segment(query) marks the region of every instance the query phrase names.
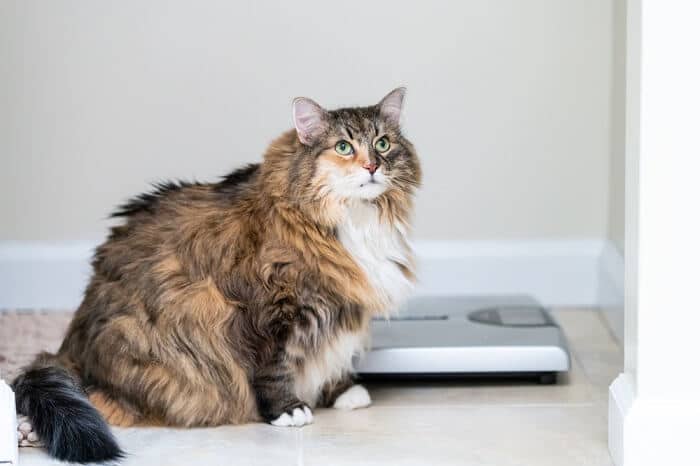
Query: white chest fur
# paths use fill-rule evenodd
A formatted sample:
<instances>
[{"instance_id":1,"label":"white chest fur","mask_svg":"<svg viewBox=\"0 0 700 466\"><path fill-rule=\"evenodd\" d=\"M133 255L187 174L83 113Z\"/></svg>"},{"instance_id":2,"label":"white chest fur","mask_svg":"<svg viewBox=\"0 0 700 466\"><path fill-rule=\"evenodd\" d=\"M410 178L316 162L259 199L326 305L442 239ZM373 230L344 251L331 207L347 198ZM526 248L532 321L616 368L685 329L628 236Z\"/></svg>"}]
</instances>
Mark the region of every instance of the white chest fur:
<instances>
[{"instance_id":1,"label":"white chest fur","mask_svg":"<svg viewBox=\"0 0 700 466\"><path fill-rule=\"evenodd\" d=\"M315 353L306 357L302 371L295 380L295 392L298 398L313 407L316 403L321 390L325 384L341 380L344 375L352 371L352 361L354 356L360 354L364 351L368 336L363 333L347 333L339 334L330 339Z\"/></svg>"},{"instance_id":2,"label":"white chest fur","mask_svg":"<svg viewBox=\"0 0 700 466\"><path fill-rule=\"evenodd\" d=\"M379 313L395 311L408 296L413 288L413 283L404 274L398 264L405 267L410 268L412 263L412 254L407 243L403 226L399 225L391 225L381 221L376 207L370 203L362 202L348 207L346 220L338 228L339 239L366 275L370 284L374 288L385 309L378 309Z\"/></svg>"},{"instance_id":3,"label":"white chest fur","mask_svg":"<svg viewBox=\"0 0 700 466\"><path fill-rule=\"evenodd\" d=\"M411 292L414 284L404 274L398 264L409 269L412 265L412 255L405 237L405 232L401 226L390 225L380 221L376 207L369 203L361 202L348 207L345 221L338 228L338 238L365 274L382 304L382 309L372 310L381 313L395 311ZM348 333L336 335L323 344L315 354L306 356L304 366L295 382L295 391L299 399L313 407L324 384L341 379L346 373L351 371L353 356L360 354L366 346L368 335L363 332L355 333Z\"/></svg>"}]
</instances>

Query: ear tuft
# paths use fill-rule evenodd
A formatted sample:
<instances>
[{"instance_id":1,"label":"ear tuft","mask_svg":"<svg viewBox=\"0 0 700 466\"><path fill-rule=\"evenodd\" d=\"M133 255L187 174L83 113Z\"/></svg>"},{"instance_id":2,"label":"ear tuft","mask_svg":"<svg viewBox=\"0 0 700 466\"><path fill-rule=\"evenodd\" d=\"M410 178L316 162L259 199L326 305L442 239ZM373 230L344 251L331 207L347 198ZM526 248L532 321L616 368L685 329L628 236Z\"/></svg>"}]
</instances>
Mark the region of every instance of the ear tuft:
<instances>
[{"instance_id":1,"label":"ear tuft","mask_svg":"<svg viewBox=\"0 0 700 466\"><path fill-rule=\"evenodd\" d=\"M327 125L326 118L327 112L319 105L311 99L303 97L294 98L293 105L293 119L299 140L305 145L312 145L316 140L326 129Z\"/></svg>"},{"instance_id":2,"label":"ear tuft","mask_svg":"<svg viewBox=\"0 0 700 466\"><path fill-rule=\"evenodd\" d=\"M406 87L400 87L393 90L382 99L378 105L380 110L380 114L392 124L399 127L402 108L406 91Z\"/></svg>"}]
</instances>

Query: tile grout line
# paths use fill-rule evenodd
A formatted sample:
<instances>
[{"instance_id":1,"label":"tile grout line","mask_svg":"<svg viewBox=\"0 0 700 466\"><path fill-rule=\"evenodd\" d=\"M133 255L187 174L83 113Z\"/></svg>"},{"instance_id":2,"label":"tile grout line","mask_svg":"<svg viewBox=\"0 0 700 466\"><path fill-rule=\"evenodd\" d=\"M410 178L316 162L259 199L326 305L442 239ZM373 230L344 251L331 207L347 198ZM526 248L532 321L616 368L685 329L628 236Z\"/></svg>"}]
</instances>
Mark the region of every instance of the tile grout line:
<instances>
[{"instance_id":1,"label":"tile grout line","mask_svg":"<svg viewBox=\"0 0 700 466\"><path fill-rule=\"evenodd\" d=\"M442 404L403 404L381 405L373 405L366 409L372 409L378 408L387 409L398 409L415 408L426 409L445 408L462 409L485 408L563 408L569 407L576 408L590 407L602 404L595 401L590 402L534 403L485 403L463 404Z\"/></svg>"}]
</instances>

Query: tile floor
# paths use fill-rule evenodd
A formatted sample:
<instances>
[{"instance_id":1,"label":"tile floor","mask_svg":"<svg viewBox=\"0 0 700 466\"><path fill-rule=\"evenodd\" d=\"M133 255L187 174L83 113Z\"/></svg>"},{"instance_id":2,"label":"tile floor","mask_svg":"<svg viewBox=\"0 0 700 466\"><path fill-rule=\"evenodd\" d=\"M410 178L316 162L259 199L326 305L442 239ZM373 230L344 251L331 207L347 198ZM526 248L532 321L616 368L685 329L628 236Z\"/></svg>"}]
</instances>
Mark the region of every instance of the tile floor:
<instances>
[{"instance_id":1,"label":"tile floor","mask_svg":"<svg viewBox=\"0 0 700 466\"><path fill-rule=\"evenodd\" d=\"M117 436L129 455L124 465L276 465L460 465L607 466L612 464L607 449L607 386L621 370L622 354L596 311L567 309L555 311L555 316L565 330L572 349L573 371L556 385L542 386L525 382L470 382L387 384L367 385L375 403L370 408L351 412L316 410L314 424L300 429L275 427L262 424L188 430L153 428L117 429ZM19 460L22 466L56 464L40 449L22 448Z\"/></svg>"}]
</instances>

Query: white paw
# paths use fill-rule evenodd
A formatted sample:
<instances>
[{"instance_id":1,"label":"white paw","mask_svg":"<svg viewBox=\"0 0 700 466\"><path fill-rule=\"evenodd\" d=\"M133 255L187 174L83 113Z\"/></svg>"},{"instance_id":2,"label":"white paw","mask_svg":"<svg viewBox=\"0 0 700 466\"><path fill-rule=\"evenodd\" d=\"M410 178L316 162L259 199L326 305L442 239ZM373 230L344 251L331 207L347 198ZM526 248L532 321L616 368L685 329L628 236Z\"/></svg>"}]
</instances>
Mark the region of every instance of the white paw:
<instances>
[{"instance_id":1,"label":"white paw","mask_svg":"<svg viewBox=\"0 0 700 466\"><path fill-rule=\"evenodd\" d=\"M298 427L313 423L313 414L308 406L304 406L302 407L294 408L291 413L284 413L276 419L270 422L272 425L279 426L296 426Z\"/></svg>"},{"instance_id":2,"label":"white paw","mask_svg":"<svg viewBox=\"0 0 700 466\"><path fill-rule=\"evenodd\" d=\"M17 429L18 445L21 447L38 447L42 446L37 434L33 431L33 427L28 419L24 416L18 414L18 425Z\"/></svg>"},{"instance_id":3,"label":"white paw","mask_svg":"<svg viewBox=\"0 0 700 466\"><path fill-rule=\"evenodd\" d=\"M333 406L335 409L350 410L367 407L371 404L371 399L367 390L361 385L353 385L337 398Z\"/></svg>"}]
</instances>

